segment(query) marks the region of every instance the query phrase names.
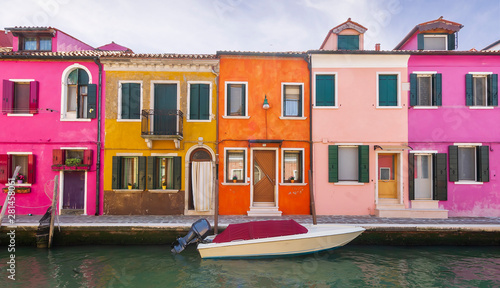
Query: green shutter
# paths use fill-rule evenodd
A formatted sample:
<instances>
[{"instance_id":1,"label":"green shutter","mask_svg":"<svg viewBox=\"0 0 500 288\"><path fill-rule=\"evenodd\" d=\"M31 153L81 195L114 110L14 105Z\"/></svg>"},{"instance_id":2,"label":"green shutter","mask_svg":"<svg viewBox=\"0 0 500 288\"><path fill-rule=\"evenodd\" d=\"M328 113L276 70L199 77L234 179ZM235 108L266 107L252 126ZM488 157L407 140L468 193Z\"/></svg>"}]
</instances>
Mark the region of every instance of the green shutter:
<instances>
[{"instance_id":1,"label":"green shutter","mask_svg":"<svg viewBox=\"0 0 500 288\"><path fill-rule=\"evenodd\" d=\"M421 33L417 35L418 49L419 50L424 50L425 46L424 48L424 34L421 34Z\"/></svg>"},{"instance_id":2,"label":"green shutter","mask_svg":"<svg viewBox=\"0 0 500 288\"><path fill-rule=\"evenodd\" d=\"M199 100L200 98L199 107L199 112L200 118L198 119L205 120L209 120L210 118L210 110L209 112L210 104L210 85L206 84L200 84L199 87Z\"/></svg>"},{"instance_id":3,"label":"green shutter","mask_svg":"<svg viewBox=\"0 0 500 288\"><path fill-rule=\"evenodd\" d=\"M448 50L455 50L455 33L451 33L453 34L448 34Z\"/></svg>"},{"instance_id":4,"label":"green shutter","mask_svg":"<svg viewBox=\"0 0 500 288\"><path fill-rule=\"evenodd\" d=\"M247 116L246 113L246 96L247 98L246 91L246 84L242 84L242 99L241 108L242 106L241 116Z\"/></svg>"},{"instance_id":5,"label":"green shutter","mask_svg":"<svg viewBox=\"0 0 500 288\"><path fill-rule=\"evenodd\" d=\"M200 88L199 84L191 84L190 87L190 112L189 119L194 120L199 120L200 118L199 110L200 106Z\"/></svg>"},{"instance_id":6,"label":"green shutter","mask_svg":"<svg viewBox=\"0 0 500 288\"><path fill-rule=\"evenodd\" d=\"M88 84L87 104L87 117L90 118L96 118L97 100L97 85L95 84Z\"/></svg>"},{"instance_id":7,"label":"green shutter","mask_svg":"<svg viewBox=\"0 0 500 288\"><path fill-rule=\"evenodd\" d=\"M498 74L491 74L493 75L489 75L488 80L489 80L488 87L488 93L489 91L488 100L488 105L491 106L498 106Z\"/></svg>"},{"instance_id":8,"label":"green shutter","mask_svg":"<svg viewBox=\"0 0 500 288\"><path fill-rule=\"evenodd\" d=\"M448 150L449 164L449 181L452 182L457 182L458 180L458 146L456 146L450 145Z\"/></svg>"},{"instance_id":9,"label":"green shutter","mask_svg":"<svg viewBox=\"0 0 500 288\"><path fill-rule=\"evenodd\" d=\"M89 84L89 77L87 73L84 69L77 69L77 73L78 73L77 77L78 77L77 83L80 85L84 85Z\"/></svg>"},{"instance_id":10,"label":"green shutter","mask_svg":"<svg viewBox=\"0 0 500 288\"><path fill-rule=\"evenodd\" d=\"M433 199L436 200L447 201L447 161L446 157L447 157L446 153L437 153L433 155Z\"/></svg>"},{"instance_id":11,"label":"green shutter","mask_svg":"<svg viewBox=\"0 0 500 288\"><path fill-rule=\"evenodd\" d=\"M315 106L335 106L335 75L316 75L316 97Z\"/></svg>"},{"instance_id":12,"label":"green shutter","mask_svg":"<svg viewBox=\"0 0 500 288\"><path fill-rule=\"evenodd\" d=\"M381 106L388 106L388 85L386 77L388 75L379 75L379 80L378 78L379 84L379 101L378 105Z\"/></svg>"},{"instance_id":13,"label":"green shutter","mask_svg":"<svg viewBox=\"0 0 500 288\"><path fill-rule=\"evenodd\" d=\"M409 153L408 158L408 176L409 196L409 200L415 200L415 196L414 181L414 161L415 155L411 153Z\"/></svg>"},{"instance_id":14,"label":"green shutter","mask_svg":"<svg viewBox=\"0 0 500 288\"><path fill-rule=\"evenodd\" d=\"M397 75L379 75L379 106L397 106L398 102L397 95Z\"/></svg>"},{"instance_id":15,"label":"green shutter","mask_svg":"<svg viewBox=\"0 0 500 288\"><path fill-rule=\"evenodd\" d=\"M121 157L119 156L113 156L112 159L112 189L121 189Z\"/></svg>"},{"instance_id":16,"label":"green shutter","mask_svg":"<svg viewBox=\"0 0 500 288\"><path fill-rule=\"evenodd\" d=\"M338 182L338 146L336 145L329 145L328 148L328 182L331 183Z\"/></svg>"},{"instance_id":17,"label":"green shutter","mask_svg":"<svg viewBox=\"0 0 500 288\"><path fill-rule=\"evenodd\" d=\"M226 89L226 116L230 116L231 115L230 110L231 112L231 84L227 84Z\"/></svg>"},{"instance_id":18,"label":"green shutter","mask_svg":"<svg viewBox=\"0 0 500 288\"><path fill-rule=\"evenodd\" d=\"M138 159L138 189L143 190L145 190L146 186L146 163L147 157L143 156L139 156Z\"/></svg>"},{"instance_id":19,"label":"green shutter","mask_svg":"<svg viewBox=\"0 0 500 288\"><path fill-rule=\"evenodd\" d=\"M438 74L434 74L432 79L433 83L433 105L436 106L442 106L442 74L440 73L436 73Z\"/></svg>"},{"instance_id":20,"label":"green shutter","mask_svg":"<svg viewBox=\"0 0 500 288\"><path fill-rule=\"evenodd\" d=\"M412 74L414 73L410 74L410 106L416 106L417 104L417 92L418 94L417 87L417 74Z\"/></svg>"},{"instance_id":21,"label":"green shutter","mask_svg":"<svg viewBox=\"0 0 500 288\"><path fill-rule=\"evenodd\" d=\"M478 148L477 146L477 151L478 177L477 177L479 182L489 182L489 146L479 146Z\"/></svg>"},{"instance_id":22,"label":"green shutter","mask_svg":"<svg viewBox=\"0 0 500 288\"><path fill-rule=\"evenodd\" d=\"M130 83L129 106L129 119L140 119L140 115L141 113L140 108L140 104L141 98L140 100L141 90L141 84L139 83Z\"/></svg>"},{"instance_id":23,"label":"green shutter","mask_svg":"<svg viewBox=\"0 0 500 288\"><path fill-rule=\"evenodd\" d=\"M178 156L172 158L174 162L173 165L173 177L174 185L173 189L175 189L180 190L181 188L182 178L181 180L182 172L182 158Z\"/></svg>"},{"instance_id":24,"label":"green shutter","mask_svg":"<svg viewBox=\"0 0 500 288\"><path fill-rule=\"evenodd\" d=\"M358 161L359 167L358 165L359 173L359 182L364 183L368 183L369 181L369 145L361 145L359 146L358 147Z\"/></svg>"},{"instance_id":25,"label":"green shutter","mask_svg":"<svg viewBox=\"0 0 500 288\"><path fill-rule=\"evenodd\" d=\"M298 115L296 116L301 117L303 116L302 106L303 98L302 100L303 95L302 94L303 86L301 85L299 85L299 93L298 110Z\"/></svg>"},{"instance_id":26,"label":"green shutter","mask_svg":"<svg viewBox=\"0 0 500 288\"><path fill-rule=\"evenodd\" d=\"M122 83L121 86L122 84L121 93L122 91L121 98L121 119L130 119L129 109L130 97L130 83Z\"/></svg>"},{"instance_id":27,"label":"green shutter","mask_svg":"<svg viewBox=\"0 0 500 288\"><path fill-rule=\"evenodd\" d=\"M473 104L473 75L471 74L466 74L466 106L472 106Z\"/></svg>"},{"instance_id":28,"label":"green shutter","mask_svg":"<svg viewBox=\"0 0 500 288\"><path fill-rule=\"evenodd\" d=\"M157 187L156 187L155 183L157 183L156 179L158 172L156 171L155 170L156 157L154 156L148 156L147 159L147 189L149 190L159 188Z\"/></svg>"}]
</instances>

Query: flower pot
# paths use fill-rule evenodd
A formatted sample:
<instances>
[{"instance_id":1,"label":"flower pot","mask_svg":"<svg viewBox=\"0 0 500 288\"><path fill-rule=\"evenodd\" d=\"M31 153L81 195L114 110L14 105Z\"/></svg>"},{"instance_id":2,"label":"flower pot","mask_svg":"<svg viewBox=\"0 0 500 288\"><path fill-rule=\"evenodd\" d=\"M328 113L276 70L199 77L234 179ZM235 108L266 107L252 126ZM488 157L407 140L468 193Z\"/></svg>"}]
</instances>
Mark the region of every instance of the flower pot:
<instances>
[{"instance_id":1,"label":"flower pot","mask_svg":"<svg viewBox=\"0 0 500 288\"><path fill-rule=\"evenodd\" d=\"M128 185L128 189L131 190L132 189L132 185Z\"/></svg>"},{"instance_id":2,"label":"flower pot","mask_svg":"<svg viewBox=\"0 0 500 288\"><path fill-rule=\"evenodd\" d=\"M291 183L294 183L294 179L293 180L292 178Z\"/></svg>"},{"instance_id":3,"label":"flower pot","mask_svg":"<svg viewBox=\"0 0 500 288\"><path fill-rule=\"evenodd\" d=\"M233 183L236 183L237 181L237 179L233 179Z\"/></svg>"},{"instance_id":4,"label":"flower pot","mask_svg":"<svg viewBox=\"0 0 500 288\"><path fill-rule=\"evenodd\" d=\"M23 182L23 180L17 180L18 185L19 184L22 184Z\"/></svg>"},{"instance_id":5,"label":"flower pot","mask_svg":"<svg viewBox=\"0 0 500 288\"><path fill-rule=\"evenodd\" d=\"M166 190L166 185L162 185L162 189L165 190Z\"/></svg>"}]
</instances>

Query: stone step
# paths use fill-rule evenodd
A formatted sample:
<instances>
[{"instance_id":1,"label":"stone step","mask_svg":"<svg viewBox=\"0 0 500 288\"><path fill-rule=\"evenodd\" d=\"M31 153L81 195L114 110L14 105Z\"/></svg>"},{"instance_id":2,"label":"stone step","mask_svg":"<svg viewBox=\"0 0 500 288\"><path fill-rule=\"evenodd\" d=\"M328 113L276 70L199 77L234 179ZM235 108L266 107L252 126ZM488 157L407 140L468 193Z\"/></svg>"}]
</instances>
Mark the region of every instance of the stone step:
<instances>
[{"instance_id":1,"label":"stone step","mask_svg":"<svg viewBox=\"0 0 500 288\"><path fill-rule=\"evenodd\" d=\"M375 216L379 217L390 218L431 218L448 219L448 210L438 209L417 209L411 208L413 209L375 209Z\"/></svg>"},{"instance_id":2,"label":"stone step","mask_svg":"<svg viewBox=\"0 0 500 288\"><path fill-rule=\"evenodd\" d=\"M439 209L439 201L435 200L411 200L411 208L416 209Z\"/></svg>"},{"instance_id":3,"label":"stone step","mask_svg":"<svg viewBox=\"0 0 500 288\"><path fill-rule=\"evenodd\" d=\"M251 206L250 211L247 211L247 215L250 216L262 217L275 216L282 216L282 211L279 211L277 207L252 207Z\"/></svg>"},{"instance_id":4,"label":"stone step","mask_svg":"<svg viewBox=\"0 0 500 288\"><path fill-rule=\"evenodd\" d=\"M405 205L403 204L380 204L380 203L376 205L376 209L387 210L394 210L398 209L403 210L405 209Z\"/></svg>"}]
</instances>

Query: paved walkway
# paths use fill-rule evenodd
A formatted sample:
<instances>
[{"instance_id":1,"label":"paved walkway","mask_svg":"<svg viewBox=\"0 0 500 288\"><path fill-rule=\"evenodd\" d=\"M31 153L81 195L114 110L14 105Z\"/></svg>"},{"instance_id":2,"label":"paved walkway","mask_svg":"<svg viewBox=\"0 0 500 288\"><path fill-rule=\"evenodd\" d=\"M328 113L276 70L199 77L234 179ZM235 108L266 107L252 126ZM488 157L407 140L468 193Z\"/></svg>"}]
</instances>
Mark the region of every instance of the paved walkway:
<instances>
[{"instance_id":1,"label":"paved walkway","mask_svg":"<svg viewBox=\"0 0 500 288\"><path fill-rule=\"evenodd\" d=\"M488 230L500 231L500 217L456 217L445 219L417 219L395 218L382 218L371 216L317 216L317 223L352 224L367 227L440 227L445 228L476 227L488 227ZM100 227L98 226L107 227L113 226L122 227L126 226L143 227L188 227L199 218L206 218L213 226L214 222L214 216L189 216L185 215L165 216L158 216L128 215L120 216L116 215L112 216L109 215L101 216L62 215L55 219L57 225L69 227L87 226ZM307 224L312 223L312 216L308 215L291 215L279 217L262 217L232 216L220 215L218 221L220 227L224 227L232 223L238 223L250 221L269 220L280 220L293 219L302 224ZM41 216L16 215L15 225L20 226L38 226ZM5 218L1 226L8 226Z\"/></svg>"}]
</instances>

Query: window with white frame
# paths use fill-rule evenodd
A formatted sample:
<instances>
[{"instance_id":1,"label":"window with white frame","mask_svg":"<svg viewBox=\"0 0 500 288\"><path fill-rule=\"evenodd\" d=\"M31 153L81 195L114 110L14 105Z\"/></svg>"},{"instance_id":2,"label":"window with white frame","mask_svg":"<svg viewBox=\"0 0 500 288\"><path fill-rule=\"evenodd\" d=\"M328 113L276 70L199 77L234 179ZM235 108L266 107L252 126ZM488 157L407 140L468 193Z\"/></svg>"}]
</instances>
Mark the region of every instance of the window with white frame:
<instances>
[{"instance_id":1,"label":"window with white frame","mask_svg":"<svg viewBox=\"0 0 500 288\"><path fill-rule=\"evenodd\" d=\"M91 79L87 69L80 65L76 64L75 65L68 67L63 74L63 80L61 116L62 119L85 119L96 118L97 112L97 84L91 84Z\"/></svg>"},{"instance_id":2,"label":"window with white frame","mask_svg":"<svg viewBox=\"0 0 500 288\"><path fill-rule=\"evenodd\" d=\"M303 107L303 84L286 84L286 83L282 85L283 110L282 112L284 117L303 117L302 105Z\"/></svg>"},{"instance_id":3,"label":"window with white frame","mask_svg":"<svg viewBox=\"0 0 500 288\"><path fill-rule=\"evenodd\" d=\"M368 183L370 179L369 174L369 145L356 145L351 144L347 145L328 145L328 182L332 183L341 182L347 183L351 182Z\"/></svg>"},{"instance_id":4,"label":"window with white frame","mask_svg":"<svg viewBox=\"0 0 500 288\"><path fill-rule=\"evenodd\" d=\"M303 150L283 150L283 169L282 173L283 177L283 183L303 183L302 177L304 168L303 167Z\"/></svg>"},{"instance_id":5,"label":"window with white frame","mask_svg":"<svg viewBox=\"0 0 500 288\"><path fill-rule=\"evenodd\" d=\"M189 120L210 120L210 84L204 83L189 83ZM232 90L232 94L237 94L241 96L238 89L238 92ZM238 103L241 103L240 99L235 101ZM240 108L234 110L240 110L241 106Z\"/></svg>"},{"instance_id":6,"label":"window with white frame","mask_svg":"<svg viewBox=\"0 0 500 288\"><path fill-rule=\"evenodd\" d=\"M34 184L35 180L35 157L31 153L17 152L5 154L0 154L0 183L7 183L9 178L11 178L17 166L21 167L16 178L16 184Z\"/></svg>"},{"instance_id":7,"label":"window with white frame","mask_svg":"<svg viewBox=\"0 0 500 288\"><path fill-rule=\"evenodd\" d=\"M336 107L336 74L315 74L315 107Z\"/></svg>"},{"instance_id":8,"label":"window with white frame","mask_svg":"<svg viewBox=\"0 0 500 288\"><path fill-rule=\"evenodd\" d=\"M339 175L339 181L358 181L359 177L358 164L358 147L344 147L340 146L338 155Z\"/></svg>"},{"instance_id":9,"label":"window with white frame","mask_svg":"<svg viewBox=\"0 0 500 288\"><path fill-rule=\"evenodd\" d=\"M434 72L415 72L410 75L410 106L442 106L442 74Z\"/></svg>"},{"instance_id":10,"label":"window with white frame","mask_svg":"<svg viewBox=\"0 0 500 288\"><path fill-rule=\"evenodd\" d=\"M7 80L3 80L2 111L3 113L16 114L31 114L38 113L38 92L39 82L32 79L11 79Z\"/></svg>"},{"instance_id":11,"label":"window with white frame","mask_svg":"<svg viewBox=\"0 0 500 288\"><path fill-rule=\"evenodd\" d=\"M226 175L225 180L227 184L231 182L236 183L245 183L245 169L246 165L245 156L245 150L234 150L230 149L226 151Z\"/></svg>"},{"instance_id":12,"label":"window with white frame","mask_svg":"<svg viewBox=\"0 0 500 288\"><path fill-rule=\"evenodd\" d=\"M466 74L466 106L477 106L481 107L490 106L498 106L498 74L486 73L479 73L474 73Z\"/></svg>"},{"instance_id":13,"label":"window with white frame","mask_svg":"<svg viewBox=\"0 0 500 288\"><path fill-rule=\"evenodd\" d=\"M449 163L450 169L449 174L450 181L455 182L489 182L489 146L478 144L458 144L449 146Z\"/></svg>"},{"instance_id":14,"label":"window with white frame","mask_svg":"<svg viewBox=\"0 0 500 288\"><path fill-rule=\"evenodd\" d=\"M231 82L226 82L226 116L237 117L243 117L247 116L247 107L246 109L247 103L247 83Z\"/></svg>"},{"instance_id":15,"label":"window with white frame","mask_svg":"<svg viewBox=\"0 0 500 288\"><path fill-rule=\"evenodd\" d=\"M119 86L120 86L119 95L119 104L118 119L129 120L139 120L141 115L141 101L142 87L142 83L136 82L121 82Z\"/></svg>"},{"instance_id":16,"label":"window with white frame","mask_svg":"<svg viewBox=\"0 0 500 288\"><path fill-rule=\"evenodd\" d=\"M378 107L390 107L399 106L398 74L378 74Z\"/></svg>"},{"instance_id":17,"label":"window with white frame","mask_svg":"<svg viewBox=\"0 0 500 288\"><path fill-rule=\"evenodd\" d=\"M447 45L448 47L447 40L447 36L445 35L424 35L424 49L427 50L447 50Z\"/></svg>"}]
</instances>

